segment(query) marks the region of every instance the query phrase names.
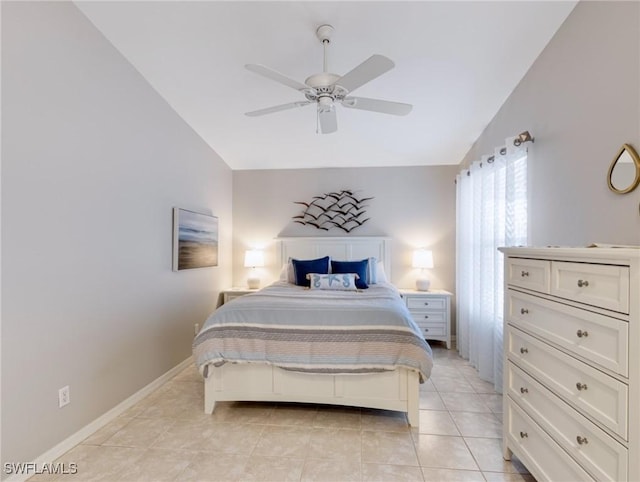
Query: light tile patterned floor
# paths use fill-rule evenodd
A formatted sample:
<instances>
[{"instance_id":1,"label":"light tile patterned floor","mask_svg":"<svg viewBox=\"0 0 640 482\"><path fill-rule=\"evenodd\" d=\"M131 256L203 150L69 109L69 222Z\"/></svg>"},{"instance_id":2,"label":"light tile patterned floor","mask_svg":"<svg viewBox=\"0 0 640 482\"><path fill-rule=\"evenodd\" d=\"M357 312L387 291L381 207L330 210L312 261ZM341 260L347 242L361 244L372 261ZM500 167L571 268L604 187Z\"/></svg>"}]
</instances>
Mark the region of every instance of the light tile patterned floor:
<instances>
[{"instance_id":1,"label":"light tile patterned floor","mask_svg":"<svg viewBox=\"0 0 640 482\"><path fill-rule=\"evenodd\" d=\"M492 385L479 379L475 371L454 351L434 346L435 364L431 379L421 386L420 426L409 428L404 415L396 412L344 407L262 403L218 403L214 415L203 414L203 384L194 367L187 369L146 398L64 455L58 462L77 463L77 475L34 476L32 482L59 481L322 481L519 481L536 482L519 461L505 462L501 450L502 411L501 396L494 392Z\"/></svg>"}]
</instances>

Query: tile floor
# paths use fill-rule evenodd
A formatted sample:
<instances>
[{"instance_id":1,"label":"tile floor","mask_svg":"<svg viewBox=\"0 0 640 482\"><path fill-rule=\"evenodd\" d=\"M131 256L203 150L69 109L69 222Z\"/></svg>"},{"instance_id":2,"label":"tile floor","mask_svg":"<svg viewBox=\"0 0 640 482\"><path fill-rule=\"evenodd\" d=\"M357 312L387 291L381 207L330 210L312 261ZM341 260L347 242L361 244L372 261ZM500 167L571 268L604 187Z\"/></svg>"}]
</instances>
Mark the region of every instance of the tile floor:
<instances>
[{"instance_id":1,"label":"tile floor","mask_svg":"<svg viewBox=\"0 0 640 482\"><path fill-rule=\"evenodd\" d=\"M60 481L329 481L521 481L536 482L519 461L505 462L501 454L501 396L494 392L492 385L479 379L475 371L453 351L434 346L435 365L430 380L421 386L420 427L409 427L402 413L357 408L265 403L218 403L213 416L203 414L203 385L195 368L190 367L60 458L58 462L77 463L77 475L37 476L31 478L31 482Z\"/></svg>"}]
</instances>

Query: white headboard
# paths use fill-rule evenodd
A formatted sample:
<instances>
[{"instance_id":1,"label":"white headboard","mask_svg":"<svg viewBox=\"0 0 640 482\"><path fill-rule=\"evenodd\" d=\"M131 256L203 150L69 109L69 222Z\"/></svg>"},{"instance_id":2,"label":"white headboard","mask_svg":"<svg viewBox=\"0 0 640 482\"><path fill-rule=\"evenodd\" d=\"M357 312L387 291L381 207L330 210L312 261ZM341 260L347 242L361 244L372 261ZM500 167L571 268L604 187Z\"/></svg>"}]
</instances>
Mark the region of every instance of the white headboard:
<instances>
[{"instance_id":1,"label":"white headboard","mask_svg":"<svg viewBox=\"0 0 640 482\"><path fill-rule=\"evenodd\" d=\"M387 237L368 236L364 237L282 237L277 239L281 246L280 253L280 266L290 258L303 259L311 259L329 255L332 259L341 260L356 260L373 257L382 262L388 279L391 279L391 264L390 245L391 239Z\"/></svg>"}]
</instances>

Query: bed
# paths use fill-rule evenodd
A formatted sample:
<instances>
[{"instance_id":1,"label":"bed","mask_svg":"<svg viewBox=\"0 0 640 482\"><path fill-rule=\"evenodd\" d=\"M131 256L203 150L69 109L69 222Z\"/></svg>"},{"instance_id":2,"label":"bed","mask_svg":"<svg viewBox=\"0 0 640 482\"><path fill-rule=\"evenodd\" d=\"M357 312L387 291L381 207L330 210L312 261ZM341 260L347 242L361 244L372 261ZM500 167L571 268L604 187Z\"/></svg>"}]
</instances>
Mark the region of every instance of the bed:
<instances>
[{"instance_id":1,"label":"bed","mask_svg":"<svg viewBox=\"0 0 640 482\"><path fill-rule=\"evenodd\" d=\"M418 426L419 410L419 383L429 377L432 365L431 351L395 288L382 280L365 290L340 291L302 288L283 280L224 305L210 315L194 342L194 359L205 380L205 413L212 413L217 401L279 401L354 406L406 412L410 425ZM338 260L357 260L375 257L389 274L389 239L377 237L325 238L280 238L280 260L316 258L325 255Z\"/></svg>"}]
</instances>

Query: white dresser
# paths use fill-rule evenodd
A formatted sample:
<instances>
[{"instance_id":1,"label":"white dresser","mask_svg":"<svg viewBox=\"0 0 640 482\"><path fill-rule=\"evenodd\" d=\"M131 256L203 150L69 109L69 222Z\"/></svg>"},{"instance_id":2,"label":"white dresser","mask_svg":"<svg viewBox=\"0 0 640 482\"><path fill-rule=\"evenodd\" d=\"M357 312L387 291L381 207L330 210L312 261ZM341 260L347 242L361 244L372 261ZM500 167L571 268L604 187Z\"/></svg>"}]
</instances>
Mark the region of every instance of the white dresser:
<instances>
[{"instance_id":1,"label":"white dresser","mask_svg":"<svg viewBox=\"0 0 640 482\"><path fill-rule=\"evenodd\" d=\"M504 361L504 457L508 460L513 452L539 481L584 481L593 480L640 481L640 249L620 248L501 248L505 256Z\"/></svg>"}]
</instances>

